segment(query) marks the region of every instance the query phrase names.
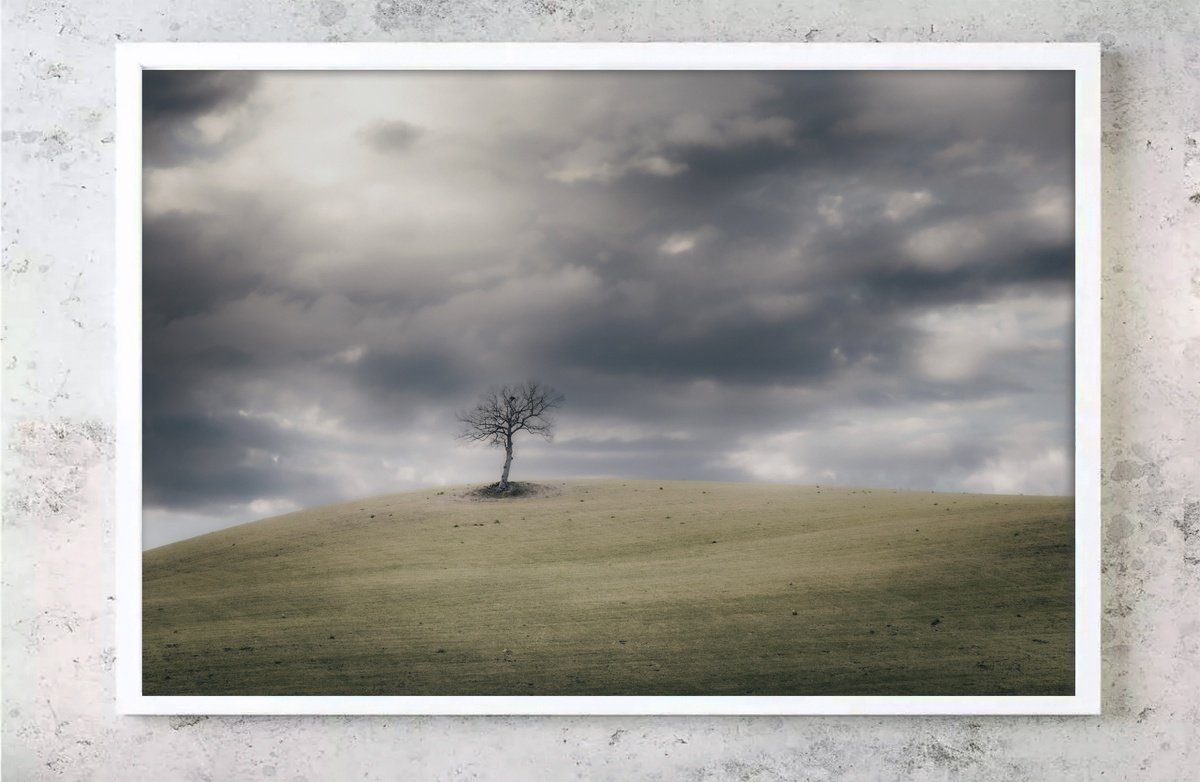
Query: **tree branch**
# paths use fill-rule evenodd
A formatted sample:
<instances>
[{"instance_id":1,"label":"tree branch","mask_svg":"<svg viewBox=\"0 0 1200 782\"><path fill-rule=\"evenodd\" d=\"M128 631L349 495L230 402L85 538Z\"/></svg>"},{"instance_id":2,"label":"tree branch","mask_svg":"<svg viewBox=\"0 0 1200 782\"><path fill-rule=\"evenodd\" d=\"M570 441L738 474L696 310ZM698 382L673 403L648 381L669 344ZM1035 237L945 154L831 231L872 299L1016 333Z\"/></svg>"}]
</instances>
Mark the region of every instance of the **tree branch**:
<instances>
[{"instance_id":1,"label":"tree branch","mask_svg":"<svg viewBox=\"0 0 1200 782\"><path fill-rule=\"evenodd\" d=\"M549 413L560 406L565 400L564 394L533 379L521 384L493 387L483 394L475 408L457 414L457 418L464 426L458 435L459 439L474 442L485 442L491 445L510 445L514 436L523 431L549 439L553 436L554 422Z\"/></svg>"}]
</instances>

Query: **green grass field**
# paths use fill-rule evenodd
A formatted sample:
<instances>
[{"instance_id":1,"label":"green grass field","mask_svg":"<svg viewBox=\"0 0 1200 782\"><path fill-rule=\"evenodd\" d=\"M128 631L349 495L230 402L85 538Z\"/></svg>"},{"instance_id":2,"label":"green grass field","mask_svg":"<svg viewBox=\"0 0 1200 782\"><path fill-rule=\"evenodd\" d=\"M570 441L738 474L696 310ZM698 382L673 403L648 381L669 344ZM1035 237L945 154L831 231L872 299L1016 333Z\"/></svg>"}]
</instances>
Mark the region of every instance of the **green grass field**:
<instances>
[{"instance_id":1,"label":"green grass field","mask_svg":"<svg viewBox=\"0 0 1200 782\"><path fill-rule=\"evenodd\" d=\"M397 494L292 513L147 551L144 555L144 692L148 695L626 695L1045 695L1073 693L1073 499L729 483L616 481L552 483L553 495L493 500L470 499L462 487Z\"/></svg>"}]
</instances>

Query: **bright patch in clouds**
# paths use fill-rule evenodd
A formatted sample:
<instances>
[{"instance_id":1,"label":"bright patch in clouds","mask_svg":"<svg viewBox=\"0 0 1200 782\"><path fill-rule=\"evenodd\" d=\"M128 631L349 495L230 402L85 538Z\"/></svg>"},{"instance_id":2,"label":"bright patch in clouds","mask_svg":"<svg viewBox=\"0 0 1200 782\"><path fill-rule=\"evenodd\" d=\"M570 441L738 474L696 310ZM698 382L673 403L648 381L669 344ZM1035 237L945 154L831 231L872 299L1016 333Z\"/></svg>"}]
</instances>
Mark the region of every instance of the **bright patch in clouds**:
<instances>
[{"instance_id":1,"label":"bright patch in clouds","mask_svg":"<svg viewBox=\"0 0 1200 782\"><path fill-rule=\"evenodd\" d=\"M661 177L674 177L688 170L687 164L675 162L659 155L653 155L648 157L636 160L630 164L630 169L636 171Z\"/></svg>"},{"instance_id":2,"label":"bright patch in clouds","mask_svg":"<svg viewBox=\"0 0 1200 782\"><path fill-rule=\"evenodd\" d=\"M361 360L366 351L365 346L356 346L336 353L331 357L334 362L345 364L356 364Z\"/></svg>"},{"instance_id":3,"label":"bright patch in clouds","mask_svg":"<svg viewBox=\"0 0 1200 782\"><path fill-rule=\"evenodd\" d=\"M742 449L733 451L725 457L728 464L743 471L753 479L770 482L803 482L812 477L809 468L803 463L808 433L803 431L795 431L762 438L748 442Z\"/></svg>"},{"instance_id":4,"label":"bright patch in clouds","mask_svg":"<svg viewBox=\"0 0 1200 782\"><path fill-rule=\"evenodd\" d=\"M1051 240L1068 241L1073 233L1074 203L1072 193L1066 187L1056 186L1039 189L1030 199L1029 216L1036 230L1042 235Z\"/></svg>"},{"instance_id":5,"label":"bright patch in clouds","mask_svg":"<svg viewBox=\"0 0 1200 782\"><path fill-rule=\"evenodd\" d=\"M922 267L940 271L947 271L970 265L975 260L974 255L985 246L989 238L986 227L976 219L957 219L921 229L909 238L904 247L910 258Z\"/></svg>"},{"instance_id":6,"label":"bright patch in clouds","mask_svg":"<svg viewBox=\"0 0 1200 782\"><path fill-rule=\"evenodd\" d=\"M1070 475L1071 463L1065 450L1060 447L1031 451L1022 451L988 459L983 467L965 478L963 484L968 491L1005 494L1059 494L1070 493L1064 477Z\"/></svg>"},{"instance_id":7,"label":"bright patch in clouds","mask_svg":"<svg viewBox=\"0 0 1200 782\"><path fill-rule=\"evenodd\" d=\"M920 190L921 191L903 192L895 193L888 198L885 210L885 214L888 219L894 221L901 221L906 220L922 212L934 203L934 198L928 191Z\"/></svg>"},{"instance_id":8,"label":"bright patch in clouds","mask_svg":"<svg viewBox=\"0 0 1200 782\"><path fill-rule=\"evenodd\" d=\"M285 498L256 498L250 502L248 506L251 512L261 517L267 517L279 515L302 509L297 504Z\"/></svg>"},{"instance_id":9,"label":"bright patch in clouds","mask_svg":"<svg viewBox=\"0 0 1200 782\"><path fill-rule=\"evenodd\" d=\"M898 417L887 416L868 408L845 410L846 420L813 423L809 428L756 437L745 437L724 456L725 463L755 480L792 483L835 482L857 486L991 493L1070 494L1073 480L1072 466L1064 448L1044 445L1065 434L1057 422L1022 423L1018 411L1004 406L993 409L994 423L981 428L978 410L969 405L941 405L897 411ZM993 442L999 448L981 460L980 455L989 451ZM926 471L935 464L938 471L932 475Z\"/></svg>"},{"instance_id":10,"label":"bright patch in clouds","mask_svg":"<svg viewBox=\"0 0 1200 782\"><path fill-rule=\"evenodd\" d=\"M828 195L822 197L819 203L817 211L827 224L836 228L841 227L845 221L845 217L842 208L844 197L839 195Z\"/></svg>"},{"instance_id":11,"label":"bright patch in clouds","mask_svg":"<svg viewBox=\"0 0 1200 782\"><path fill-rule=\"evenodd\" d=\"M696 234L673 234L663 241L659 248L660 252L669 255L676 255L689 252L695 248L697 240Z\"/></svg>"},{"instance_id":12,"label":"bright patch in clouds","mask_svg":"<svg viewBox=\"0 0 1200 782\"><path fill-rule=\"evenodd\" d=\"M919 352L921 367L928 377L942 381L964 381L976 375L989 364L1000 367L1006 363L1005 354L1018 351L1044 351L1065 352L1068 348L1069 327L1072 323L1072 308L1069 301L1061 297L1032 296L969 306L963 305L930 309L912 318L912 326L926 336Z\"/></svg>"}]
</instances>

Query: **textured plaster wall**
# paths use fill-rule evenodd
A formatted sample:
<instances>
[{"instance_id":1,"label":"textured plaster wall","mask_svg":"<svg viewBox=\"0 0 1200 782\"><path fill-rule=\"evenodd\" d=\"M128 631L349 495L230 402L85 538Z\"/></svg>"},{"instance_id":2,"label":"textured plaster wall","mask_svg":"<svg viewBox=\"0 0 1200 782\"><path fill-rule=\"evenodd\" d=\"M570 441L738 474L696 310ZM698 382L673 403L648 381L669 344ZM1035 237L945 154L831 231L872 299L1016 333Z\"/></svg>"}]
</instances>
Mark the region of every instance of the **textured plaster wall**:
<instances>
[{"instance_id":1,"label":"textured plaster wall","mask_svg":"<svg viewBox=\"0 0 1200 782\"><path fill-rule=\"evenodd\" d=\"M873 1L683 0L303 0L253 3L242 0L7 0L3 10L3 706L3 779L190 780L283 779L724 779L1194 779L1200 758L1200 336L1200 4L1183 0L921 0ZM1104 664L1104 716L1076 718L149 718L114 715L113 526L113 44L118 41L751 40L876 41L1102 41L1104 48Z\"/></svg>"}]
</instances>

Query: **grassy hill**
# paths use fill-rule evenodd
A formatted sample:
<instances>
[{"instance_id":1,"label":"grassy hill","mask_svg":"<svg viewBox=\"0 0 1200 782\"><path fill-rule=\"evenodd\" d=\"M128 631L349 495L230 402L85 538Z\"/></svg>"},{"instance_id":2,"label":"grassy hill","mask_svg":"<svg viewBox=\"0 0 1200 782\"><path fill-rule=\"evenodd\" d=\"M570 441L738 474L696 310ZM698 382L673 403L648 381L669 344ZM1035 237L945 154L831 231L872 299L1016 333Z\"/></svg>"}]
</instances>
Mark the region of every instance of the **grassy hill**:
<instances>
[{"instance_id":1,"label":"grassy hill","mask_svg":"<svg viewBox=\"0 0 1200 782\"><path fill-rule=\"evenodd\" d=\"M544 496L489 500L471 499L463 487L398 494L297 512L153 549L144 554L144 693L148 694L416 694L661 695L898 694L1070 694L1073 690L1073 503L1071 499L701 482L570 481Z\"/></svg>"}]
</instances>

